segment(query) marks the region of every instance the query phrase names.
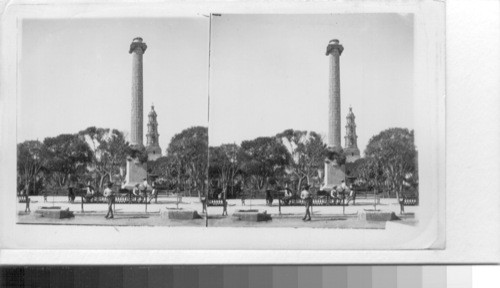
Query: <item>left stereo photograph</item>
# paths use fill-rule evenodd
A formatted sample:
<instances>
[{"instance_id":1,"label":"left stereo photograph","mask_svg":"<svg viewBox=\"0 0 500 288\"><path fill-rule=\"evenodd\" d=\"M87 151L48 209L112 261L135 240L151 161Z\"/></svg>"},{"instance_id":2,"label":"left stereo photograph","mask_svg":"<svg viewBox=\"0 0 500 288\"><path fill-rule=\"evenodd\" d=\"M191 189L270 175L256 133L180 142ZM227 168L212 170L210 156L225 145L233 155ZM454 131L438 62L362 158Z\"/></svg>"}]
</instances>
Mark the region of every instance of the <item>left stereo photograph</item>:
<instances>
[{"instance_id":1,"label":"left stereo photograph","mask_svg":"<svg viewBox=\"0 0 500 288\"><path fill-rule=\"evenodd\" d=\"M195 226L204 227L208 224L206 211L208 144L208 93L209 17L198 17L91 19L23 19L18 22L17 168L17 224L133 226Z\"/></svg>"}]
</instances>

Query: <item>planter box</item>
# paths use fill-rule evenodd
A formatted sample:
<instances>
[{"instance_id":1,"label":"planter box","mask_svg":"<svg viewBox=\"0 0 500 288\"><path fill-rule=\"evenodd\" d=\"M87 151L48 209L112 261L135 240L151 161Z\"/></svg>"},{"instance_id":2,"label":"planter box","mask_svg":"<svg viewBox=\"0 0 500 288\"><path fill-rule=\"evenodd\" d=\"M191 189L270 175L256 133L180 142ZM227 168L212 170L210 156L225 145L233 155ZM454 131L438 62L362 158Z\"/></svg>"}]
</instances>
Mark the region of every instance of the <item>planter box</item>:
<instances>
[{"instance_id":1,"label":"planter box","mask_svg":"<svg viewBox=\"0 0 500 288\"><path fill-rule=\"evenodd\" d=\"M265 212L260 212L257 210L238 210L232 214L234 220L241 221L246 221L255 222L272 220L271 216L267 214L266 210Z\"/></svg>"},{"instance_id":2,"label":"planter box","mask_svg":"<svg viewBox=\"0 0 500 288\"><path fill-rule=\"evenodd\" d=\"M62 207L41 207L34 212L40 216L40 217L57 219L70 218L74 217L73 211L69 211L69 208L63 209L60 208Z\"/></svg>"},{"instance_id":3,"label":"planter box","mask_svg":"<svg viewBox=\"0 0 500 288\"><path fill-rule=\"evenodd\" d=\"M364 210L358 215L358 219L360 220L373 221L389 221L400 220L402 219L398 218L394 212L390 212L377 210Z\"/></svg>"},{"instance_id":4,"label":"planter box","mask_svg":"<svg viewBox=\"0 0 500 288\"><path fill-rule=\"evenodd\" d=\"M161 211L161 217L167 219L187 220L198 219L202 218L197 212L196 210L185 209L179 208L180 209L174 208L165 208L167 209Z\"/></svg>"}]
</instances>

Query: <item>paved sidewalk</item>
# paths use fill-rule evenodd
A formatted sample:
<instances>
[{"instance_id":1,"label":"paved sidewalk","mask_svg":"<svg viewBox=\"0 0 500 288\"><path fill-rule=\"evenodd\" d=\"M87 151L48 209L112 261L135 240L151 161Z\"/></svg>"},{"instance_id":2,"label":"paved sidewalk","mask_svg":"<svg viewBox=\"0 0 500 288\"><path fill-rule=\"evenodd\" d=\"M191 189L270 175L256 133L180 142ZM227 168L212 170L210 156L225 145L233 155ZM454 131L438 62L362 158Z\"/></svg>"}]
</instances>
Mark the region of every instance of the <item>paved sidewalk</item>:
<instances>
[{"instance_id":1,"label":"paved sidewalk","mask_svg":"<svg viewBox=\"0 0 500 288\"><path fill-rule=\"evenodd\" d=\"M175 198L160 197L157 204L153 203L147 205L147 211L145 204L115 204L115 218L110 220L103 218L107 211L107 204L84 204L84 212L81 211L81 202L69 203L66 196L48 197L48 202L44 204L42 196L33 196L31 202L31 213L24 213L25 203L18 203L19 219L18 223L23 224L81 225L132 226L191 226L206 227L206 215L202 213L202 206L197 197L184 197L178 208L197 210L203 219L185 220L170 220L160 217L160 211L169 208L176 208ZM385 229L385 222L370 222L358 220L356 215L365 209L374 209L371 200L359 199L355 205L343 206L313 206L312 213L313 221L307 222L301 221L305 210L304 206L282 206L280 215L279 207L275 202L273 206L267 206L264 199L247 199L245 206L241 205L241 200L231 199L228 202L228 216L222 216L223 207L208 207L208 227L302 227L325 228L356 229ZM252 222L236 221L231 215L238 209L256 209L260 211L265 211L273 217L272 221L262 222ZM70 219L51 219L38 217L34 212L41 206L57 206L70 209L76 216ZM395 199L381 199L381 204L377 205L377 209L399 213L399 206ZM418 206L409 206L404 209L410 216L403 216L403 222L410 225L416 222L415 218L418 218Z\"/></svg>"}]
</instances>

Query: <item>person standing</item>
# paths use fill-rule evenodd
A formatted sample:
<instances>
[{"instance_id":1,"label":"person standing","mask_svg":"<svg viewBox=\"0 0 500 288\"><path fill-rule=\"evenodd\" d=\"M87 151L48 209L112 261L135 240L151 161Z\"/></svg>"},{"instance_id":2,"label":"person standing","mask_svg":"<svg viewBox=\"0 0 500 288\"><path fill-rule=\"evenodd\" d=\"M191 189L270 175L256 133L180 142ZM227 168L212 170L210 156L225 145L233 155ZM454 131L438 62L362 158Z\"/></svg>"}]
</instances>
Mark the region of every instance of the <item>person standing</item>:
<instances>
[{"instance_id":1,"label":"person standing","mask_svg":"<svg viewBox=\"0 0 500 288\"><path fill-rule=\"evenodd\" d=\"M47 195L47 190L43 190L42 193L44 201L44 203L47 203L47 199L48 193Z\"/></svg>"},{"instance_id":2,"label":"person standing","mask_svg":"<svg viewBox=\"0 0 500 288\"><path fill-rule=\"evenodd\" d=\"M153 181L151 185L152 191L151 193L151 197L148 203L151 203L151 201L154 197L155 200L155 203L157 203L157 198L158 196L156 187L156 183Z\"/></svg>"},{"instance_id":3,"label":"person standing","mask_svg":"<svg viewBox=\"0 0 500 288\"><path fill-rule=\"evenodd\" d=\"M108 183L107 187L104 191L103 195L107 198L108 210L108 211L105 217L106 218L114 218L113 211L114 197L114 193L112 189L112 183Z\"/></svg>"},{"instance_id":4,"label":"person standing","mask_svg":"<svg viewBox=\"0 0 500 288\"><path fill-rule=\"evenodd\" d=\"M405 197L404 195L400 195L399 199L398 199L400 206L400 215L401 215L405 214L404 207Z\"/></svg>"},{"instance_id":5,"label":"person standing","mask_svg":"<svg viewBox=\"0 0 500 288\"><path fill-rule=\"evenodd\" d=\"M308 191L309 187L309 185L305 185L304 188L304 189L301 193L301 199L305 200L304 201L305 207L306 209L304 218L301 220L306 221L311 221L310 208L312 204L312 198L310 192Z\"/></svg>"},{"instance_id":6,"label":"person standing","mask_svg":"<svg viewBox=\"0 0 500 288\"><path fill-rule=\"evenodd\" d=\"M292 192L288 185L288 183L287 182L284 189L284 193L283 202L285 205L288 205L289 202L292 197Z\"/></svg>"},{"instance_id":7,"label":"person standing","mask_svg":"<svg viewBox=\"0 0 500 288\"><path fill-rule=\"evenodd\" d=\"M147 178L144 178L143 181L141 189L141 195L143 198L142 197L141 202L142 204L143 200L147 202L147 193L148 185Z\"/></svg>"},{"instance_id":8,"label":"person standing","mask_svg":"<svg viewBox=\"0 0 500 288\"><path fill-rule=\"evenodd\" d=\"M339 194L341 201L342 205L346 204L345 202L349 192L349 189L344 180L342 180L338 192L339 190Z\"/></svg>"},{"instance_id":9,"label":"person standing","mask_svg":"<svg viewBox=\"0 0 500 288\"><path fill-rule=\"evenodd\" d=\"M242 206L243 206L247 205L245 204L246 198L246 194L243 190L241 193L241 202Z\"/></svg>"},{"instance_id":10,"label":"person standing","mask_svg":"<svg viewBox=\"0 0 500 288\"><path fill-rule=\"evenodd\" d=\"M349 187L350 194L349 195L349 201L353 200L353 205L355 205L356 195L356 191L355 191L353 186L352 183Z\"/></svg>"},{"instance_id":11,"label":"person standing","mask_svg":"<svg viewBox=\"0 0 500 288\"><path fill-rule=\"evenodd\" d=\"M93 197L94 197L94 192L95 194L93 187L91 185L91 181L88 181L87 185L85 189L86 189L86 193L85 198L88 204L89 203L91 202Z\"/></svg>"},{"instance_id":12,"label":"person standing","mask_svg":"<svg viewBox=\"0 0 500 288\"><path fill-rule=\"evenodd\" d=\"M68 202L71 203L72 203L73 195L73 188L74 187L68 186Z\"/></svg>"}]
</instances>

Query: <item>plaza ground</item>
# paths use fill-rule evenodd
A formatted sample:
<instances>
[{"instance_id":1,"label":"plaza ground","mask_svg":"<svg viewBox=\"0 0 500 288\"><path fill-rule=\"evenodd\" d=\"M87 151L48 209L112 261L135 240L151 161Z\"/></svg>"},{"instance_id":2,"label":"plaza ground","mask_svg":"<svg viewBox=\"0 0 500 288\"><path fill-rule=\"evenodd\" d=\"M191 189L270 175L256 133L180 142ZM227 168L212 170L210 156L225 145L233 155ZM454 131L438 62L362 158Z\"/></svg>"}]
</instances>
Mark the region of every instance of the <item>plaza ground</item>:
<instances>
[{"instance_id":1,"label":"plaza ground","mask_svg":"<svg viewBox=\"0 0 500 288\"><path fill-rule=\"evenodd\" d=\"M183 209L196 210L200 215L201 219L182 220L167 219L161 216L161 212L168 208L177 208L175 198L159 196L158 203L144 204L115 204L115 214L113 219L105 219L107 204L84 204L82 213L81 202L69 203L66 196L49 196L45 204L42 196L31 196L30 212L24 212L26 203L17 203L18 219L18 224L83 225L128 226L196 226L203 227L207 226L206 213L202 213L202 205L197 197L183 197L179 207ZM267 206L264 199L246 199L246 205L242 205L241 200L237 199L228 199L228 216L222 216L223 207L214 206L208 207L208 227L296 227L355 229L384 229L386 222L358 220L358 214L365 209L373 209L373 199L357 199L355 206L351 203L347 206L312 206L312 221L304 222L302 218L306 209L302 206L281 206L281 214L279 206L275 200L272 206ZM414 225L418 218L419 206L405 206L406 215L399 215L399 205L395 199L380 199L380 205L376 205L378 210L395 212L402 219L398 223L408 225ZM231 216L236 211L241 209L256 209L271 215L272 220L259 222L240 221ZM67 208L74 213L75 217L66 219L55 219L40 217L35 211L41 207L53 207Z\"/></svg>"}]
</instances>

